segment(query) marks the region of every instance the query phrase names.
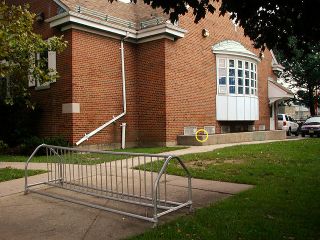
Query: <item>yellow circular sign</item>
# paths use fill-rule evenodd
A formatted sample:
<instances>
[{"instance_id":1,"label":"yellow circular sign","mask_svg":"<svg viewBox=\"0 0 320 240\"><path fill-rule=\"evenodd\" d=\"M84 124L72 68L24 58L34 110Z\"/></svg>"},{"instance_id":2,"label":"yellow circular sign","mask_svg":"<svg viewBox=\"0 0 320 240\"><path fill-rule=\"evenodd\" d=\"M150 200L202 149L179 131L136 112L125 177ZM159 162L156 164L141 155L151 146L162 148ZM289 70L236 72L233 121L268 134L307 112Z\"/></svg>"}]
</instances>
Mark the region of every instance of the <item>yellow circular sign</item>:
<instances>
[{"instance_id":1,"label":"yellow circular sign","mask_svg":"<svg viewBox=\"0 0 320 240\"><path fill-rule=\"evenodd\" d=\"M208 139L208 135L209 135L207 131L204 129L199 129L196 133L196 135L195 136L197 141L201 143L203 143L207 141ZM198 134L201 132L202 132L207 136L202 140L201 141L198 137Z\"/></svg>"}]
</instances>

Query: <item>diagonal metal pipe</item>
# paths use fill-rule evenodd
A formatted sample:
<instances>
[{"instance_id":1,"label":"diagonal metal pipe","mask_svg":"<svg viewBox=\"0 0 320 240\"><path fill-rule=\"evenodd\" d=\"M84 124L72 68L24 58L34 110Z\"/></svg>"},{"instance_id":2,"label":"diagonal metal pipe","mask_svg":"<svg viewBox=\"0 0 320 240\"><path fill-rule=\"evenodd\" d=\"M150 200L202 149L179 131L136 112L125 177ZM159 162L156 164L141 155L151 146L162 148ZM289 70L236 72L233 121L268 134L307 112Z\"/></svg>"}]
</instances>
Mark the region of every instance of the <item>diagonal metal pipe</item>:
<instances>
[{"instance_id":1,"label":"diagonal metal pipe","mask_svg":"<svg viewBox=\"0 0 320 240\"><path fill-rule=\"evenodd\" d=\"M121 62L122 80L122 84L123 104L123 112L119 115L115 117L109 121L99 127L88 134L87 134L76 143L77 147L79 145L105 128L111 124L115 122L119 119L126 115L126 81L125 70L124 51L124 40L129 36L125 36L127 37L122 38L120 43L121 55Z\"/></svg>"}]
</instances>

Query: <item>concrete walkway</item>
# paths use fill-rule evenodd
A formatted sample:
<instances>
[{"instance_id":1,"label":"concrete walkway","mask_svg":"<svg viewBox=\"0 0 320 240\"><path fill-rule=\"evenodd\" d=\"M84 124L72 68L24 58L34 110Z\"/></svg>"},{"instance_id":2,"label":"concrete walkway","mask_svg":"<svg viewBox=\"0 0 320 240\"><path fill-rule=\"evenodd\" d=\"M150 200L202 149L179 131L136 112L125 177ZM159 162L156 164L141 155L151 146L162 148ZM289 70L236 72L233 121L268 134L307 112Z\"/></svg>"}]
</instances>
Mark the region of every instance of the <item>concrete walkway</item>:
<instances>
[{"instance_id":1,"label":"concrete walkway","mask_svg":"<svg viewBox=\"0 0 320 240\"><path fill-rule=\"evenodd\" d=\"M301 138L299 138L295 137L297 138L293 138L282 140L274 140L260 141L256 141L237 143L221 144L202 146L191 146L185 149L184 149L162 153L160 154L170 154L178 156L195 153L200 153L212 151L223 148L228 147L242 145L261 144L274 142L291 141L297 140L301 140Z\"/></svg>"},{"instance_id":2,"label":"concrete walkway","mask_svg":"<svg viewBox=\"0 0 320 240\"><path fill-rule=\"evenodd\" d=\"M0 239L92 239L120 239L144 232L152 226L152 224L144 221L126 217L116 214L46 197L33 193L23 196L24 178L0 183ZM250 189L253 186L242 184L236 184L196 179L192 179L192 187L194 207L199 208L233 195L241 191ZM169 193L171 197L179 199L181 197L181 193L186 191L186 184L182 177L172 176L168 176L169 182ZM241 145L240 144L228 144L194 147L174 151L166 154L182 155L190 153L204 152L235 145ZM101 205L109 206L114 204L119 205L113 201L85 196L81 199L94 201ZM180 211L160 218L160 224L173 219L179 215L188 213L185 209ZM80 198L77 194L67 192L69 191L54 188L45 190L58 194ZM24 168L24 163L13 163L5 162L0 164L0 168L7 167L20 168ZM39 163L31 163L29 169L47 169L47 164ZM47 173L28 178L33 182L41 181L47 177ZM129 167L137 165L137 161L135 159ZM111 162L109 166L115 169L115 162ZM264 142L241 143L248 144L264 143ZM119 167L122 160L118 160ZM132 176L137 174L136 169Z\"/></svg>"}]
</instances>

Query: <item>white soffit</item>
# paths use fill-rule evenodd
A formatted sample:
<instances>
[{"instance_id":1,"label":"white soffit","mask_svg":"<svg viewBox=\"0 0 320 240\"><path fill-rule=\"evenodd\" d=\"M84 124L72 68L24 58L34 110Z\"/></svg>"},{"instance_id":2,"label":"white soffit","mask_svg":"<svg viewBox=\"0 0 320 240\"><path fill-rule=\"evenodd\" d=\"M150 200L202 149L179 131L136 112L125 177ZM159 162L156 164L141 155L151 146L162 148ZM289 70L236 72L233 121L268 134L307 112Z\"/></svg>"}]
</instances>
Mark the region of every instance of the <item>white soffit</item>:
<instances>
[{"instance_id":1,"label":"white soffit","mask_svg":"<svg viewBox=\"0 0 320 240\"><path fill-rule=\"evenodd\" d=\"M168 23L163 24L144 29L139 30L135 30L113 24L100 20L95 19L81 14L70 11L70 12L60 14L51 18L46 20L46 22L50 23L50 27L64 26L62 27L62 31L63 30L69 29L68 24L77 24L82 26L112 34L118 35L124 37L128 37L135 41L139 43L146 41L145 39L155 36L161 35L173 38L168 38L174 40L174 38L183 38L187 31L183 29Z\"/></svg>"},{"instance_id":2,"label":"white soffit","mask_svg":"<svg viewBox=\"0 0 320 240\"><path fill-rule=\"evenodd\" d=\"M289 99L294 97L293 93L289 90L284 87L280 84L269 80L268 83L268 92L269 102L270 104L276 101L280 100L284 100Z\"/></svg>"},{"instance_id":3,"label":"white soffit","mask_svg":"<svg viewBox=\"0 0 320 240\"><path fill-rule=\"evenodd\" d=\"M212 48L213 53L218 54L228 55L239 56L250 58L258 62L260 62L260 58L255 55L255 54L244 47L241 43L231 40L225 40L214 45Z\"/></svg>"}]
</instances>

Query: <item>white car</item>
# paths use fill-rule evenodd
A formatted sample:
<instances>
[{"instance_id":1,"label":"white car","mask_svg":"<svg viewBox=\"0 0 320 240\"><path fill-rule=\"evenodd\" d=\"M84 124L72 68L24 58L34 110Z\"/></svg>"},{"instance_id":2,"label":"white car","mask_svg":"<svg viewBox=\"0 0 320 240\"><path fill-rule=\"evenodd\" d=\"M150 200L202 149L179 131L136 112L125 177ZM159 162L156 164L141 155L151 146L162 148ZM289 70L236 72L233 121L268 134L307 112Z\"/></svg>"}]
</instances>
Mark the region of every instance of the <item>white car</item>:
<instances>
[{"instance_id":1,"label":"white car","mask_svg":"<svg viewBox=\"0 0 320 240\"><path fill-rule=\"evenodd\" d=\"M292 132L293 133L297 136L298 136L299 132L298 133L299 125L292 117L291 117L285 114L278 114L278 129L281 130L285 130L288 136L290 136Z\"/></svg>"}]
</instances>

